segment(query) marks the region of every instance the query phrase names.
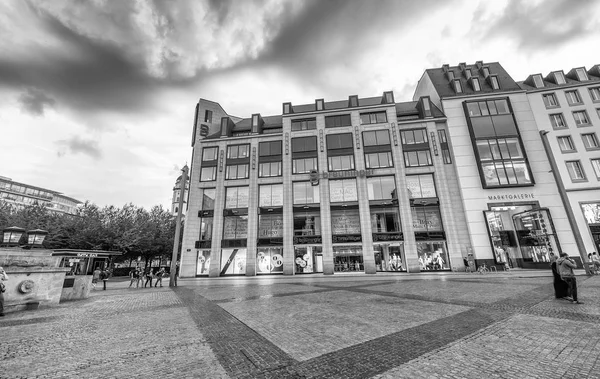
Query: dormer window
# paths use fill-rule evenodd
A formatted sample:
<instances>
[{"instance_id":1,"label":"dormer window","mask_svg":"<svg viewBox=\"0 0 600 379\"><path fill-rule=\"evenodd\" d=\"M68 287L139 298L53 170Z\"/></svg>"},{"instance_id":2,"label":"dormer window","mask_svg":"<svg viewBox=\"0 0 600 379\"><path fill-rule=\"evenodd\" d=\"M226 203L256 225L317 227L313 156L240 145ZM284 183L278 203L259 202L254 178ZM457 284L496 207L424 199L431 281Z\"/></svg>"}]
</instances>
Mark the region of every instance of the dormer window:
<instances>
[{"instance_id":1,"label":"dormer window","mask_svg":"<svg viewBox=\"0 0 600 379\"><path fill-rule=\"evenodd\" d=\"M464 73L466 79L470 79L472 75L471 69L466 69L465 68Z\"/></svg>"},{"instance_id":2,"label":"dormer window","mask_svg":"<svg viewBox=\"0 0 600 379\"><path fill-rule=\"evenodd\" d=\"M483 75L486 79L490 74L490 71L488 66L482 68Z\"/></svg>"},{"instance_id":3,"label":"dormer window","mask_svg":"<svg viewBox=\"0 0 600 379\"><path fill-rule=\"evenodd\" d=\"M449 70L449 64L443 64L442 69L443 72L448 72Z\"/></svg>"},{"instance_id":4,"label":"dormer window","mask_svg":"<svg viewBox=\"0 0 600 379\"><path fill-rule=\"evenodd\" d=\"M455 79L454 72L452 71L447 71L447 76L449 78L447 79L451 81Z\"/></svg>"},{"instance_id":5,"label":"dormer window","mask_svg":"<svg viewBox=\"0 0 600 379\"><path fill-rule=\"evenodd\" d=\"M566 80L563 72L561 71L557 71L553 73L554 75L555 83L559 85L566 84Z\"/></svg>"},{"instance_id":6,"label":"dormer window","mask_svg":"<svg viewBox=\"0 0 600 379\"><path fill-rule=\"evenodd\" d=\"M386 92L384 93L385 99L385 103L388 104L394 103L393 92Z\"/></svg>"},{"instance_id":7,"label":"dormer window","mask_svg":"<svg viewBox=\"0 0 600 379\"><path fill-rule=\"evenodd\" d=\"M533 75L533 79L534 85L536 88L543 88L544 86L544 82L541 74L535 74L537 75Z\"/></svg>"},{"instance_id":8,"label":"dormer window","mask_svg":"<svg viewBox=\"0 0 600 379\"><path fill-rule=\"evenodd\" d=\"M258 114L254 114L252 117L252 125L253 127L258 125L259 114L258 116Z\"/></svg>"},{"instance_id":9,"label":"dormer window","mask_svg":"<svg viewBox=\"0 0 600 379\"><path fill-rule=\"evenodd\" d=\"M324 99L317 99L316 102L316 110L318 111L322 111L324 108Z\"/></svg>"},{"instance_id":10,"label":"dormer window","mask_svg":"<svg viewBox=\"0 0 600 379\"><path fill-rule=\"evenodd\" d=\"M284 103L283 106L283 114L288 114L292 113L291 110L291 103Z\"/></svg>"},{"instance_id":11,"label":"dormer window","mask_svg":"<svg viewBox=\"0 0 600 379\"><path fill-rule=\"evenodd\" d=\"M463 91L462 86L460 80L457 79L453 81L453 87L455 91L455 93L462 93Z\"/></svg>"},{"instance_id":12,"label":"dormer window","mask_svg":"<svg viewBox=\"0 0 600 379\"><path fill-rule=\"evenodd\" d=\"M358 97L359 96L353 95L349 97L349 106L352 107L357 107L358 105Z\"/></svg>"},{"instance_id":13,"label":"dormer window","mask_svg":"<svg viewBox=\"0 0 600 379\"><path fill-rule=\"evenodd\" d=\"M588 79L587 73L584 68L579 68L575 69L575 72L579 81L587 81Z\"/></svg>"},{"instance_id":14,"label":"dormer window","mask_svg":"<svg viewBox=\"0 0 600 379\"><path fill-rule=\"evenodd\" d=\"M473 90L477 92L481 90L479 79L475 77L472 77L471 80L471 84L473 88Z\"/></svg>"},{"instance_id":15,"label":"dormer window","mask_svg":"<svg viewBox=\"0 0 600 379\"><path fill-rule=\"evenodd\" d=\"M489 81L490 85L491 86L493 90L497 90L501 88L499 88L499 83L498 79L496 75L492 75L494 76L487 76L489 77Z\"/></svg>"}]
</instances>

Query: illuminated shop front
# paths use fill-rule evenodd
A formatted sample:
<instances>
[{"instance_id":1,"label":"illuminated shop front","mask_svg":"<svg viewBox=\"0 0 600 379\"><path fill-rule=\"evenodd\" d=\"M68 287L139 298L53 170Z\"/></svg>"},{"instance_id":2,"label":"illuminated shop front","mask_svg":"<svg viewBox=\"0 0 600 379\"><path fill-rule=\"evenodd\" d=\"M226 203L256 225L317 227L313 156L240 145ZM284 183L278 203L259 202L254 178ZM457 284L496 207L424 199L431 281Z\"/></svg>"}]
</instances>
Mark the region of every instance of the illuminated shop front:
<instances>
[{"instance_id":1,"label":"illuminated shop front","mask_svg":"<svg viewBox=\"0 0 600 379\"><path fill-rule=\"evenodd\" d=\"M581 208L586 221L590 231L595 248L597 253L600 253L600 202L594 202L592 203L587 203L581 204Z\"/></svg>"}]
</instances>

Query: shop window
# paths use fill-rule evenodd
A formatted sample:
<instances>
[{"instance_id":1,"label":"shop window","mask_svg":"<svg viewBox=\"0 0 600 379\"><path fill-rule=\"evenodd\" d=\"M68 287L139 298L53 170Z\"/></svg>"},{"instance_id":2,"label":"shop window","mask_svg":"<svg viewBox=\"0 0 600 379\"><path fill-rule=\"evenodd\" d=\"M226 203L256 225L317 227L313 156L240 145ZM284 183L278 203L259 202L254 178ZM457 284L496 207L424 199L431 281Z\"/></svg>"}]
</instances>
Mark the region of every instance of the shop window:
<instances>
[{"instance_id":1,"label":"shop window","mask_svg":"<svg viewBox=\"0 0 600 379\"><path fill-rule=\"evenodd\" d=\"M299 212L294 212L293 218L294 228L294 236L321 236L321 220L320 213L317 209L317 211Z\"/></svg>"},{"instance_id":2,"label":"shop window","mask_svg":"<svg viewBox=\"0 0 600 379\"><path fill-rule=\"evenodd\" d=\"M433 198L437 197L433 175L434 174L423 174L419 175L410 175L406 176L407 190L411 199L426 198Z\"/></svg>"},{"instance_id":3,"label":"shop window","mask_svg":"<svg viewBox=\"0 0 600 379\"><path fill-rule=\"evenodd\" d=\"M276 273L283 274L283 248L279 247L259 247L257 248L256 265L256 270L257 274L271 274Z\"/></svg>"},{"instance_id":4,"label":"shop window","mask_svg":"<svg viewBox=\"0 0 600 379\"><path fill-rule=\"evenodd\" d=\"M385 176L383 177L371 177L367 178L367 188L369 200L386 200L397 199L395 179L394 176Z\"/></svg>"},{"instance_id":5,"label":"shop window","mask_svg":"<svg viewBox=\"0 0 600 379\"><path fill-rule=\"evenodd\" d=\"M334 203L337 202L351 202L358 201L357 188L356 183L356 179L345 179L341 180L329 180L330 194L330 202Z\"/></svg>"},{"instance_id":6,"label":"shop window","mask_svg":"<svg viewBox=\"0 0 600 379\"><path fill-rule=\"evenodd\" d=\"M283 238L283 213L278 213L276 214L260 214L258 222L258 238Z\"/></svg>"},{"instance_id":7,"label":"shop window","mask_svg":"<svg viewBox=\"0 0 600 379\"><path fill-rule=\"evenodd\" d=\"M338 127L351 126L351 119L350 114L346 114L344 115L326 116L325 119L325 127L328 128Z\"/></svg>"},{"instance_id":8,"label":"shop window","mask_svg":"<svg viewBox=\"0 0 600 379\"><path fill-rule=\"evenodd\" d=\"M403 245L402 243L377 243L373 246L376 271L381 272L397 272L406 271L406 268Z\"/></svg>"},{"instance_id":9,"label":"shop window","mask_svg":"<svg viewBox=\"0 0 600 379\"><path fill-rule=\"evenodd\" d=\"M417 242L417 250L418 260L421 270L426 271L432 271L449 270L451 269L445 241L439 241L435 242Z\"/></svg>"},{"instance_id":10,"label":"shop window","mask_svg":"<svg viewBox=\"0 0 600 379\"><path fill-rule=\"evenodd\" d=\"M314 118L309 119L292 120L291 123L291 130L294 131L311 130L316 129L316 119Z\"/></svg>"},{"instance_id":11,"label":"shop window","mask_svg":"<svg viewBox=\"0 0 600 379\"><path fill-rule=\"evenodd\" d=\"M247 226L248 222L248 215L241 215L239 216L228 216L224 217L223 230L223 239L244 239L248 237L248 230Z\"/></svg>"},{"instance_id":12,"label":"shop window","mask_svg":"<svg viewBox=\"0 0 600 379\"><path fill-rule=\"evenodd\" d=\"M399 212L397 208L372 208L370 212L372 232L375 233L400 233L402 230L400 221Z\"/></svg>"},{"instance_id":13,"label":"shop window","mask_svg":"<svg viewBox=\"0 0 600 379\"><path fill-rule=\"evenodd\" d=\"M361 124L365 125L367 124L386 123L387 121L387 114L384 110L379 112L362 113L360 114Z\"/></svg>"},{"instance_id":14,"label":"shop window","mask_svg":"<svg viewBox=\"0 0 600 379\"><path fill-rule=\"evenodd\" d=\"M283 206L283 184L275 184L271 185L259 185L259 207L268 207Z\"/></svg>"},{"instance_id":15,"label":"shop window","mask_svg":"<svg viewBox=\"0 0 600 379\"><path fill-rule=\"evenodd\" d=\"M334 271L339 272L350 272L363 271L364 267L362 250L362 246L333 246L334 266Z\"/></svg>"},{"instance_id":16,"label":"shop window","mask_svg":"<svg viewBox=\"0 0 600 379\"><path fill-rule=\"evenodd\" d=\"M213 189L202 189L201 192L201 199L200 209L203 210L214 210L215 199L216 189L212 188Z\"/></svg>"},{"instance_id":17,"label":"shop window","mask_svg":"<svg viewBox=\"0 0 600 379\"><path fill-rule=\"evenodd\" d=\"M226 193L225 208L229 209L242 208L248 208L248 187L226 187Z\"/></svg>"},{"instance_id":18,"label":"shop window","mask_svg":"<svg viewBox=\"0 0 600 379\"><path fill-rule=\"evenodd\" d=\"M247 250L244 248L236 248L232 249L222 249L221 256L221 270L220 275L244 275L246 272L246 258Z\"/></svg>"},{"instance_id":19,"label":"shop window","mask_svg":"<svg viewBox=\"0 0 600 379\"><path fill-rule=\"evenodd\" d=\"M335 235L349 235L347 234L360 235L361 233L360 220L359 213L358 209L350 209L346 210L331 210L331 220L332 234Z\"/></svg>"},{"instance_id":20,"label":"shop window","mask_svg":"<svg viewBox=\"0 0 600 379\"><path fill-rule=\"evenodd\" d=\"M308 182L293 182L293 204L296 205L315 204L320 203L319 186L315 186Z\"/></svg>"},{"instance_id":21,"label":"shop window","mask_svg":"<svg viewBox=\"0 0 600 379\"><path fill-rule=\"evenodd\" d=\"M412 206L411 208L413 223L413 227L415 232L434 232L443 231L441 216L439 206Z\"/></svg>"},{"instance_id":22,"label":"shop window","mask_svg":"<svg viewBox=\"0 0 600 379\"><path fill-rule=\"evenodd\" d=\"M203 217L201 218L200 219L200 227L199 240L202 241L208 241L212 240L213 224L214 217Z\"/></svg>"},{"instance_id":23,"label":"shop window","mask_svg":"<svg viewBox=\"0 0 600 379\"><path fill-rule=\"evenodd\" d=\"M295 259L296 273L314 273L323 272L323 265L322 248L319 246L297 246L294 248L295 252Z\"/></svg>"},{"instance_id":24,"label":"shop window","mask_svg":"<svg viewBox=\"0 0 600 379\"><path fill-rule=\"evenodd\" d=\"M199 252L198 250L197 264L197 268L196 275L208 275L209 273L210 263L211 251L209 250L200 250Z\"/></svg>"}]
</instances>

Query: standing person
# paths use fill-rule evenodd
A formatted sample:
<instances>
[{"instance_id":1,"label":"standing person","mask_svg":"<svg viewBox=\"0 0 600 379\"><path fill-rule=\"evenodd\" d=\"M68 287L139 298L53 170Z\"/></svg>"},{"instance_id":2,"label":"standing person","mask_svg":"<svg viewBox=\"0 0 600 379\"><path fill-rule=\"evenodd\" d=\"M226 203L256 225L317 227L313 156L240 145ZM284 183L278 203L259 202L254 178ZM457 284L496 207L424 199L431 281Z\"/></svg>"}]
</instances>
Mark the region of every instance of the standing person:
<instances>
[{"instance_id":1,"label":"standing person","mask_svg":"<svg viewBox=\"0 0 600 379\"><path fill-rule=\"evenodd\" d=\"M101 271L99 267L98 267L94 270L93 275L92 284L92 288L95 289L97 285L99 278L100 280Z\"/></svg>"},{"instance_id":2,"label":"standing person","mask_svg":"<svg viewBox=\"0 0 600 379\"><path fill-rule=\"evenodd\" d=\"M577 304L583 304L583 302L578 301L577 287L577 283L576 278L573 272L573 268L577 268L575 261L570 258L567 253L562 252L560 256L556 262L558 269L558 271L562 279L568 284L569 288L570 296L569 300Z\"/></svg>"},{"instance_id":3,"label":"standing person","mask_svg":"<svg viewBox=\"0 0 600 379\"><path fill-rule=\"evenodd\" d=\"M174 278L174 286L177 287L177 281L179 273L179 262L177 262L176 265L175 273Z\"/></svg>"},{"instance_id":4,"label":"standing person","mask_svg":"<svg viewBox=\"0 0 600 379\"><path fill-rule=\"evenodd\" d=\"M103 290L106 290L106 284L109 276L109 272L107 268L103 268L105 269L101 272L100 277L102 279L103 283Z\"/></svg>"},{"instance_id":5,"label":"standing person","mask_svg":"<svg viewBox=\"0 0 600 379\"><path fill-rule=\"evenodd\" d=\"M1 317L5 316L4 311L4 294L6 290L6 286L3 282L8 280L8 276L2 267L0 267L0 317Z\"/></svg>"},{"instance_id":6,"label":"standing person","mask_svg":"<svg viewBox=\"0 0 600 379\"><path fill-rule=\"evenodd\" d=\"M554 253L550 253L550 264L552 271L554 279L553 283L555 294L555 298L559 299L563 299L568 297L568 293L569 289L568 285L561 277L558 271L557 262L557 258Z\"/></svg>"},{"instance_id":7,"label":"standing person","mask_svg":"<svg viewBox=\"0 0 600 379\"><path fill-rule=\"evenodd\" d=\"M150 287L152 287L152 268L150 267L146 269L144 274L145 278L145 280L144 287L145 289L149 281L150 284Z\"/></svg>"},{"instance_id":8,"label":"standing person","mask_svg":"<svg viewBox=\"0 0 600 379\"><path fill-rule=\"evenodd\" d=\"M137 268L132 268L129 273L130 283L129 288L131 288L133 284L138 282L138 278L136 274L137 270Z\"/></svg>"},{"instance_id":9,"label":"standing person","mask_svg":"<svg viewBox=\"0 0 600 379\"><path fill-rule=\"evenodd\" d=\"M591 261L596 271L600 269L600 258L596 252L594 251L591 256Z\"/></svg>"},{"instance_id":10,"label":"standing person","mask_svg":"<svg viewBox=\"0 0 600 379\"><path fill-rule=\"evenodd\" d=\"M160 270L155 274L156 280L154 287L158 287L157 286L160 282L160 287L163 287L162 283L162 279L165 273L165 269L164 268L160 268Z\"/></svg>"}]
</instances>

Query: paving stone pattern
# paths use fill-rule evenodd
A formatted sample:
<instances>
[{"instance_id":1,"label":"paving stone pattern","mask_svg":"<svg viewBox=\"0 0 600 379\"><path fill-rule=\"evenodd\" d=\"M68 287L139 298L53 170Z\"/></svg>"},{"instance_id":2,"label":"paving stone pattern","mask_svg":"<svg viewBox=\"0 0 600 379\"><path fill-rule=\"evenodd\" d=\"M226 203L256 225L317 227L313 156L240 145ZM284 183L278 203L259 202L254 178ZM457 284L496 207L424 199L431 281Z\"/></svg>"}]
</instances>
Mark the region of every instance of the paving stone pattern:
<instances>
[{"instance_id":1,"label":"paving stone pattern","mask_svg":"<svg viewBox=\"0 0 600 379\"><path fill-rule=\"evenodd\" d=\"M169 378L557 378L600 378L600 277L578 277L582 306L554 298L550 274L510 273L494 275L449 274L445 275L366 276L325 277L321 276L199 279L180 280L178 288L128 289L128 282L111 281L108 291L95 291L90 299L65 303L57 307L9 314L0 320L0 378L128 378L142 376Z\"/></svg>"}]
</instances>

